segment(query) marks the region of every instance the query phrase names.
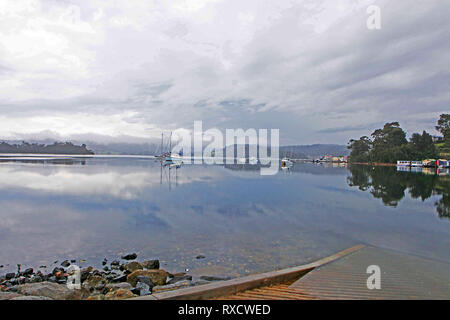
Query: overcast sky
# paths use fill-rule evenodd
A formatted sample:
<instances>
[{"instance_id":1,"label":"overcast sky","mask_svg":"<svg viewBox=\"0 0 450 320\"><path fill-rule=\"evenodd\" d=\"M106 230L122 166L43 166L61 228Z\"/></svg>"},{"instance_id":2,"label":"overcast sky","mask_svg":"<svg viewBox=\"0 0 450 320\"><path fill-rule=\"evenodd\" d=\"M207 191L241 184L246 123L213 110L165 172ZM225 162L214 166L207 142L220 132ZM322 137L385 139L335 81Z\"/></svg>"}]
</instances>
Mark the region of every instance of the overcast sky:
<instances>
[{"instance_id":1,"label":"overcast sky","mask_svg":"<svg viewBox=\"0 0 450 320\"><path fill-rule=\"evenodd\" d=\"M192 129L194 120L204 120L204 128L280 128L281 144L346 143L349 139L368 134L386 122L397 121L410 133L425 129L435 134L433 127L441 113L450 111L450 18L450 0L403 0L387 1L375 0L194 0L114 1L82 0L76 1L0 0L0 139L28 139L32 138L77 139L104 141L145 141L151 137L159 137L162 130ZM381 9L381 30L370 30L366 27L367 7L376 3Z\"/></svg>"}]
</instances>

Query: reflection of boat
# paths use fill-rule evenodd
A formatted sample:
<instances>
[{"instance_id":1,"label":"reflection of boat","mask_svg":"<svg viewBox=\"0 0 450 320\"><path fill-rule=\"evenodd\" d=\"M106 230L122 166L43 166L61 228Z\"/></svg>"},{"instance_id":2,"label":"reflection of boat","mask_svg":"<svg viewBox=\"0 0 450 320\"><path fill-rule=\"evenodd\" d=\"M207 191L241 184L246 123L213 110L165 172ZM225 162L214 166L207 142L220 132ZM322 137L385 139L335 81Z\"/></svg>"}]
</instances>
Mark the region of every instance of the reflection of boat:
<instances>
[{"instance_id":1,"label":"reflection of boat","mask_svg":"<svg viewBox=\"0 0 450 320\"><path fill-rule=\"evenodd\" d=\"M408 172L410 171L410 167L409 166L401 165L397 165L397 171L402 172Z\"/></svg>"},{"instance_id":2,"label":"reflection of boat","mask_svg":"<svg viewBox=\"0 0 450 320\"><path fill-rule=\"evenodd\" d=\"M170 190L172 189L171 172L174 168L175 172L175 186L179 185L178 184L178 171L181 167L182 161L181 163L177 163L165 162L161 161L160 182L161 186L163 183L163 172L167 182Z\"/></svg>"}]
</instances>

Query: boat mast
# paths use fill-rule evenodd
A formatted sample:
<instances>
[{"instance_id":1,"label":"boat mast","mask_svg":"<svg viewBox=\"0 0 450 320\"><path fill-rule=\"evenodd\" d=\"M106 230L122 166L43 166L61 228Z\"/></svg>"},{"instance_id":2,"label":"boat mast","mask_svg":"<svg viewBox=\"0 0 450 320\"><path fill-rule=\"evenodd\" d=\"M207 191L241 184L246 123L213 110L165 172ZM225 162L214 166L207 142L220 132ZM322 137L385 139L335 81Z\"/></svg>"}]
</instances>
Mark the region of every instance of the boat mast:
<instances>
[{"instance_id":1,"label":"boat mast","mask_svg":"<svg viewBox=\"0 0 450 320\"><path fill-rule=\"evenodd\" d=\"M162 156L163 153L163 133L162 131L161 138L161 145L160 152Z\"/></svg>"}]
</instances>

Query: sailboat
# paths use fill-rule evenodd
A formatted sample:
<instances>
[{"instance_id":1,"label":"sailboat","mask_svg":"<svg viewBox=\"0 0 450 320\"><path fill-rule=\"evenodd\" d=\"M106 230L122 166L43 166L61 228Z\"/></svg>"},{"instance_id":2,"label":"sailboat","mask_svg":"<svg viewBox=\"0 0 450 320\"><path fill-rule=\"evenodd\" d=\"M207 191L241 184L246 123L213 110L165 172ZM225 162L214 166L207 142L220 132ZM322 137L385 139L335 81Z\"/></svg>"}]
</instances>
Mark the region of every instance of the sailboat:
<instances>
[{"instance_id":1,"label":"sailboat","mask_svg":"<svg viewBox=\"0 0 450 320\"><path fill-rule=\"evenodd\" d=\"M168 144L169 144L168 151L163 153L160 157L161 161L164 161L164 165L167 166L171 166L180 167L183 162L181 155L177 154L172 154L172 133L171 131ZM163 142L162 140L161 146L163 146Z\"/></svg>"},{"instance_id":2,"label":"sailboat","mask_svg":"<svg viewBox=\"0 0 450 320\"><path fill-rule=\"evenodd\" d=\"M282 159L281 160L281 168L288 168L293 166L293 163L289 158L285 157Z\"/></svg>"}]
</instances>

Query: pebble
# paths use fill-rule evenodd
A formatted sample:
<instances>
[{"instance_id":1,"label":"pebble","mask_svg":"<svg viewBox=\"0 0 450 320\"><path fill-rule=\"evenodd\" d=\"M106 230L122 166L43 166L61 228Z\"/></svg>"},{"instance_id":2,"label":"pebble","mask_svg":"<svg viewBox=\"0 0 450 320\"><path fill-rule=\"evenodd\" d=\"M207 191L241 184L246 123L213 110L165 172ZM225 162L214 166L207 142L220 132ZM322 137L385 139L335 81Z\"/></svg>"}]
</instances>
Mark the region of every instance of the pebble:
<instances>
[{"instance_id":1,"label":"pebble","mask_svg":"<svg viewBox=\"0 0 450 320\"><path fill-rule=\"evenodd\" d=\"M71 263L67 260L66 260L62 262L61 265L61 266L65 267L69 267Z\"/></svg>"},{"instance_id":2,"label":"pebble","mask_svg":"<svg viewBox=\"0 0 450 320\"><path fill-rule=\"evenodd\" d=\"M111 262L110 265L113 266L119 266L120 265L120 261L119 260L115 260Z\"/></svg>"},{"instance_id":3,"label":"pebble","mask_svg":"<svg viewBox=\"0 0 450 320\"><path fill-rule=\"evenodd\" d=\"M26 276L32 275L34 271L33 268L28 268L22 273L25 277Z\"/></svg>"},{"instance_id":4,"label":"pebble","mask_svg":"<svg viewBox=\"0 0 450 320\"><path fill-rule=\"evenodd\" d=\"M6 280L9 280L14 278L15 277L15 273L7 273L5 276Z\"/></svg>"}]
</instances>

